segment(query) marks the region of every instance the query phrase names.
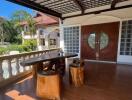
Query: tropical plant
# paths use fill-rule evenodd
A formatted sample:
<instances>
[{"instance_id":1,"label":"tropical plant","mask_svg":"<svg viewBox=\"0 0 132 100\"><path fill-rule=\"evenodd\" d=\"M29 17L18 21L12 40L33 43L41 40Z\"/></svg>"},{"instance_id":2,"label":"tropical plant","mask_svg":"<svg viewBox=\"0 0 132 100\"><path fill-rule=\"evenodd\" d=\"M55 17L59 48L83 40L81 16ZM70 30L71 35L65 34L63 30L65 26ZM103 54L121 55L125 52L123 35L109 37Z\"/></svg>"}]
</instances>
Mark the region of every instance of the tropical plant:
<instances>
[{"instance_id":1,"label":"tropical plant","mask_svg":"<svg viewBox=\"0 0 132 100\"><path fill-rule=\"evenodd\" d=\"M18 29L16 30L20 33L21 32L23 28L22 28L20 23L23 21L26 21L31 15L27 12L23 10L19 10L17 11L16 11L12 14L11 19L12 23L14 23L14 26Z\"/></svg>"},{"instance_id":2,"label":"tropical plant","mask_svg":"<svg viewBox=\"0 0 132 100\"><path fill-rule=\"evenodd\" d=\"M23 46L24 45L28 47L28 48L32 50L36 50L37 46L37 40L35 39L31 39L29 40L24 40Z\"/></svg>"},{"instance_id":3,"label":"tropical plant","mask_svg":"<svg viewBox=\"0 0 132 100\"><path fill-rule=\"evenodd\" d=\"M29 30L29 34L32 36L36 34L36 30L35 23L34 19L30 16L31 17L28 17L26 21L27 21L28 26Z\"/></svg>"},{"instance_id":4,"label":"tropical plant","mask_svg":"<svg viewBox=\"0 0 132 100\"><path fill-rule=\"evenodd\" d=\"M9 21L5 21L2 26L3 26L3 28L4 32L3 30L4 34L6 34L7 35L5 39L6 39L6 41L12 42L10 43L16 42L15 39L16 41L15 36L19 35L18 34L16 30L16 28L14 28L13 23L12 23Z\"/></svg>"},{"instance_id":5,"label":"tropical plant","mask_svg":"<svg viewBox=\"0 0 132 100\"><path fill-rule=\"evenodd\" d=\"M6 54L7 52L7 48L3 47L0 47L0 55Z\"/></svg>"},{"instance_id":6,"label":"tropical plant","mask_svg":"<svg viewBox=\"0 0 132 100\"><path fill-rule=\"evenodd\" d=\"M17 31L20 33L23 29L22 25L21 24L22 22L26 22L28 25L28 32L27 33L32 36L36 33L36 31L35 22L33 18L28 12L21 10L17 11L15 11L12 16L11 19L11 20L15 25L16 28L17 26Z\"/></svg>"},{"instance_id":7,"label":"tropical plant","mask_svg":"<svg viewBox=\"0 0 132 100\"><path fill-rule=\"evenodd\" d=\"M19 34L17 31L17 29L18 28L14 27L14 23L11 22L13 21L9 21L1 17L0 18L0 36L1 44L5 43L4 42L4 41L12 43L17 43L15 44L21 43L19 42L23 40L17 36L19 36Z\"/></svg>"}]
</instances>

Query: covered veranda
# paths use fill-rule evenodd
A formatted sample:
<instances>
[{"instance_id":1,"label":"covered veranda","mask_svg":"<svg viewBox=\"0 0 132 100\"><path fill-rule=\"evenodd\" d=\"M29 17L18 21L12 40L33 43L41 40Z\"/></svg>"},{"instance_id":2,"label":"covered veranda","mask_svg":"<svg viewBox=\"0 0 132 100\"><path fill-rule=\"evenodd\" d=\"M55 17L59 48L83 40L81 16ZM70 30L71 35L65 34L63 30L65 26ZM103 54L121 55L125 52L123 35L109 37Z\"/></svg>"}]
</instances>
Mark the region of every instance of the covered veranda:
<instances>
[{"instance_id":1,"label":"covered veranda","mask_svg":"<svg viewBox=\"0 0 132 100\"><path fill-rule=\"evenodd\" d=\"M132 16L132 1L130 0L7 0L42 12L60 18L60 45L62 49L66 52L77 53L79 58L85 59L84 73L85 81L84 85L80 87L75 87L69 83L69 77L68 70L69 72L69 67L68 63L70 63L71 59L67 59L67 64L65 77L64 75L63 79L63 85L61 93L61 100L132 100L131 92L132 94L132 85L131 87L132 81L132 61L130 60L132 57L132 34L131 28L132 24L131 22ZM28 100L37 100L41 99L36 96L36 90L34 86L32 75L28 73L28 76L13 82L13 85L7 85L6 88L1 89L0 94L0 100L19 100L23 99ZM122 26L126 30L125 34L127 34L125 39L121 37L123 37ZM68 34L72 33L74 34L68 36ZM126 27L130 25L130 28ZM126 31L130 29L130 32ZM101 41L102 38L106 38ZM130 47L130 50L126 49ZM73 38L71 40L70 36ZM110 34L112 33L117 35ZM97 32L97 37L96 35ZM109 33L107 34L104 33Z\"/></svg>"}]
</instances>

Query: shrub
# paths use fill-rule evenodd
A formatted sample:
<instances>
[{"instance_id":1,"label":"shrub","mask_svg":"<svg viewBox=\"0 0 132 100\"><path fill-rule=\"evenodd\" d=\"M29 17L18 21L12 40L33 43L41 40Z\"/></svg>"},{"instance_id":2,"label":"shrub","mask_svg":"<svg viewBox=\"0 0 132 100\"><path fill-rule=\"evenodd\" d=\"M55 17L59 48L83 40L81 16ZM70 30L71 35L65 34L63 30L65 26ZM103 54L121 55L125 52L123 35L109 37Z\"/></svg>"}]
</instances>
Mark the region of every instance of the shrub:
<instances>
[{"instance_id":1,"label":"shrub","mask_svg":"<svg viewBox=\"0 0 132 100\"><path fill-rule=\"evenodd\" d=\"M8 52L11 51L15 51L24 52L28 52L32 50L27 46L25 45L12 45L8 46L7 50L8 48Z\"/></svg>"},{"instance_id":2,"label":"shrub","mask_svg":"<svg viewBox=\"0 0 132 100\"><path fill-rule=\"evenodd\" d=\"M33 39L29 39L31 40L24 40L24 44L23 45L27 46L29 48L33 51L34 50L36 50L37 46L37 40Z\"/></svg>"},{"instance_id":3,"label":"shrub","mask_svg":"<svg viewBox=\"0 0 132 100\"><path fill-rule=\"evenodd\" d=\"M24 44L22 45L15 45L17 44L10 45L7 47L0 47L0 55L1 55L11 52L9 51L14 51L25 52L29 52L35 50L37 46L37 41L33 39L31 40L25 40Z\"/></svg>"},{"instance_id":4,"label":"shrub","mask_svg":"<svg viewBox=\"0 0 132 100\"><path fill-rule=\"evenodd\" d=\"M19 52L26 52L33 51L29 48L27 47L29 46L23 45L19 45L18 48L19 48Z\"/></svg>"},{"instance_id":5,"label":"shrub","mask_svg":"<svg viewBox=\"0 0 132 100\"><path fill-rule=\"evenodd\" d=\"M7 48L3 47L0 47L0 55L2 55L6 53L7 53Z\"/></svg>"}]
</instances>

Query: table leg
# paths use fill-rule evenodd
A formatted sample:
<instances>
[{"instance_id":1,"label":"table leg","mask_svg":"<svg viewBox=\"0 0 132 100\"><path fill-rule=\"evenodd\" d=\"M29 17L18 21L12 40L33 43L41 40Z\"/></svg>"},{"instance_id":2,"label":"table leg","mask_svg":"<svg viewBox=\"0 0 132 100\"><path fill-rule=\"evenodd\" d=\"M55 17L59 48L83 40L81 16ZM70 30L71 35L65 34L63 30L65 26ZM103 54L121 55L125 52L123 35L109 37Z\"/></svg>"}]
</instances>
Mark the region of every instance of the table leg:
<instances>
[{"instance_id":1,"label":"table leg","mask_svg":"<svg viewBox=\"0 0 132 100\"><path fill-rule=\"evenodd\" d=\"M41 70L43 66L43 63L37 63L33 65L33 70L32 71L34 83L36 84L37 76L37 71Z\"/></svg>"},{"instance_id":2,"label":"table leg","mask_svg":"<svg viewBox=\"0 0 132 100\"><path fill-rule=\"evenodd\" d=\"M51 66L55 65L55 69L54 70L60 73L61 76L64 76L65 74L65 58L61 59L52 60L50 64Z\"/></svg>"},{"instance_id":3,"label":"table leg","mask_svg":"<svg viewBox=\"0 0 132 100\"><path fill-rule=\"evenodd\" d=\"M66 69L65 68L65 59L60 59L59 62L59 67L61 75L64 76L65 74Z\"/></svg>"}]
</instances>

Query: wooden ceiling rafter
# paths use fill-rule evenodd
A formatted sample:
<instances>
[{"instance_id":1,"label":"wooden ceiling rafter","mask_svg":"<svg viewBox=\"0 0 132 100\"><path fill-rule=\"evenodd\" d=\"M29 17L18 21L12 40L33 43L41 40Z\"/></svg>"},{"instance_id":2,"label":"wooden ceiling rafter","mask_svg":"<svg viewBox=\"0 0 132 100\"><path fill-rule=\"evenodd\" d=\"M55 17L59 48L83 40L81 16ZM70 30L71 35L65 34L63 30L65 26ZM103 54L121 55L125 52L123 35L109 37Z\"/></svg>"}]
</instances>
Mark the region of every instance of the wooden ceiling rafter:
<instances>
[{"instance_id":1,"label":"wooden ceiling rafter","mask_svg":"<svg viewBox=\"0 0 132 100\"><path fill-rule=\"evenodd\" d=\"M62 19L74 17L86 15L91 14L98 14L102 12L110 11L115 10L126 8L128 8L132 7L132 4L118 7L115 6L120 2L124 2L129 0L6 0L20 5L22 5L32 9L45 13L50 15L58 17ZM86 12L88 13L84 12L89 9L101 7L106 6L106 5L110 5L111 7L107 9L100 10L91 12ZM76 15L77 14L71 15L68 16L68 14L76 12L79 12L77 11L81 11L81 13ZM61 16L64 14L66 14L66 16L64 17Z\"/></svg>"},{"instance_id":2,"label":"wooden ceiling rafter","mask_svg":"<svg viewBox=\"0 0 132 100\"><path fill-rule=\"evenodd\" d=\"M121 1L119 0L113 0L111 4L111 9L115 9L116 4Z\"/></svg>"},{"instance_id":3,"label":"wooden ceiling rafter","mask_svg":"<svg viewBox=\"0 0 132 100\"><path fill-rule=\"evenodd\" d=\"M83 14L85 10L81 2L77 0L72 0L78 7L81 11L82 13Z\"/></svg>"},{"instance_id":4,"label":"wooden ceiling rafter","mask_svg":"<svg viewBox=\"0 0 132 100\"><path fill-rule=\"evenodd\" d=\"M70 18L75 17L86 15L91 14L98 14L102 12L104 12L116 10L127 8L131 8L132 6L132 5L125 5L127 6L116 7L113 9L107 9L96 11L86 13L82 14L72 15L73 16L62 17L62 19Z\"/></svg>"},{"instance_id":5,"label":"wooden ceiling rafter","mask_svg":"<svg viewBox=\"0 0 132 100\"><path fill-rule=\"evenodd\" d=\"M50 15L57 17L62 18L62 14L48 8L40 5L32 1L26 0L6 0L13 3L17 3L18 4L32 9L37 10Z\"/></svg>"},{"instance_id":6,"label":"wooden ceiling rafter","mask_svg":"<svg viewBox=\"0 0 132 100\"><path fill-rule=\"evenodd\" d=\"M62 2L56 1L54 3L50 2L51 3L46 3L46 5L52 6L61 4L62 3L66 3L66 1L60 1ZM46 2L42 2L39 4L43 4L42 5Z\"/></svg>"}]
</instances>

